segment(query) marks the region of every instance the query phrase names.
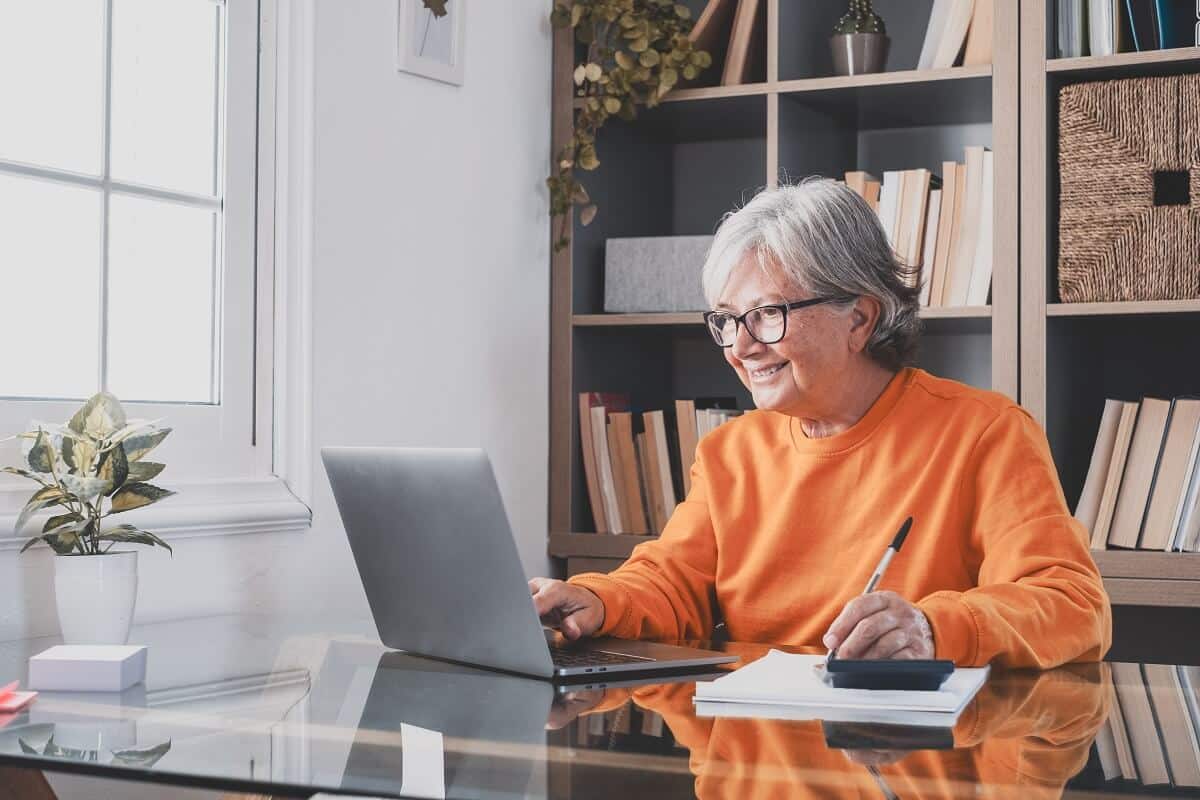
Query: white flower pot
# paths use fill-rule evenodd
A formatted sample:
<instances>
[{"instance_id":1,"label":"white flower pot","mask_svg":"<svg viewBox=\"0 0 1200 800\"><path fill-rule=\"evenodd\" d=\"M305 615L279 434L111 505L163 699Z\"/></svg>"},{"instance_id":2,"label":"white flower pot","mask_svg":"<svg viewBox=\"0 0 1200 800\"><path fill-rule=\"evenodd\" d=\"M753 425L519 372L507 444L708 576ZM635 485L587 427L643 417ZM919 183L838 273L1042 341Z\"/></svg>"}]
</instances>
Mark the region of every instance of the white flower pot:
<instances>
[{"instance_id":1,"label":"white flower pot","mask_svg":"<svg viewBox=\"0 0 1200 800\"><path fill-rule=\"evenodd\" d=\"M64 644L126 644L135 606L137 586L137 551L129 551L95 555L68 555L55 557L55 591L58 614Z\"/></svg>"}]
</instances>

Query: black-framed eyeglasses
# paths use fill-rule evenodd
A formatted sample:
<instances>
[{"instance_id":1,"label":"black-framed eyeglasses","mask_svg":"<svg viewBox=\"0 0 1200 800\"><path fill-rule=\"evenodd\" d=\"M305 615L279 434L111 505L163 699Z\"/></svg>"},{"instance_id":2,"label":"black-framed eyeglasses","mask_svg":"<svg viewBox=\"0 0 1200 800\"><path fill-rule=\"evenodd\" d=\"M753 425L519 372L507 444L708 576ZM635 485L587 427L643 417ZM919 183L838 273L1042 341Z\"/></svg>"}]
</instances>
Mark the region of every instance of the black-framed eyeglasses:
<instances>
[{"instance_id":1,"label":"black-framed eyeglasses","mask_svg":"<svg viewBox=\"0 0 1200 800\"><path fill-rule=\"evenodd\" d=\"M723 348L732 347L736 340L738 325L743 325L753 339L763 344L773 344L778 342L786 335L788 315L790 311L826 303L851 301L854 297L842 295L816 298L760 306L751 309L740 315L724 311L707 311L703 316L709 331L717 345Z\"/></svg>"}]
</instances>

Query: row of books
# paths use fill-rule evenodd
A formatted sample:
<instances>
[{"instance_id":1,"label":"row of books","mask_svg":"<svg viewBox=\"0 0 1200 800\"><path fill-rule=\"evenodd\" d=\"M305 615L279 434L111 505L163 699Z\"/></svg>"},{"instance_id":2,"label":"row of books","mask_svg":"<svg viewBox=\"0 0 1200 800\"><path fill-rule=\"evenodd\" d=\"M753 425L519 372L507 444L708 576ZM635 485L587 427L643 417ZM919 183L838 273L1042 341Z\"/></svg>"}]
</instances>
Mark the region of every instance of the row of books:
<instances>
[{"instance_id":1,"label":"row of books","mask_svg":"<svg viewBox=\"0 0 1200 800\"><path fill-rule=\"evenodd\" d=\"M1058 0L1056 8L1056 57L1100 56L1123 52L1137 52L1197 45L1197 6L1194 0Z\"/></svg>"},{"instance_id":2,"label":"row of books","mask_svg":"<svg viewBox=\"0 0 1200 800\"><path fill-rule=\"evenodd\" d=\"M1074 515L1090 530L1092 549L1127 548L1167 551L1200 552L1200 403L1200 398L1180 397L1170 400L1148 397L1139 401L1106 400L1084 486Z\"/></svg>"},{"instance_id":3,"label":"row of books","mask_svg":"<svg viewBox=\"0 0 1200 800\"><path fill-rule=\"evenodd\" d=\"M931 69L948 68L960 63L965 66L988 64L992 62L994 17L993 0L934 0L918 62L918 69Z\"/></svg>"},{"instance_id":4,"label":"row of books","mask_svg":"<svg viewBox=\"0 0 1200 800\"><path fill-rule=\"evenodd\" d=\"M1200 682L1200 667L1127 663L1112 663L1114 696L1109 717L1098 733L1095 743L1105 781L1120 778L1139 781L1142 785L1172 785L1186 787L1200 787Z\"/></svg>"},{"instance_id":5,"label":"row of books","mask_svg":"<svg viewBox=\"0 0 1200 800\"><path fill-rule=\"evenodd\" d=\"M885 171L882 180L862 171L846 172L844 181L874 208L893 248L902 262L919 270L913 272L912 283L921 287L920 303L929 307L983 305L988 302L993 270L993 225L994 157L990 150L981 146L967 146L965 150L965 163L943 162L940 176L927 169Z\"/></svg>"},{"instance_id":6,"label":"row of books","mask_svg":"<svg viewBox=\"0 0 1200 800\"><path fill-rule=\"evenodd\" d=\"M672 410L650 410L635 414L631 412L628 394L586 392L579 395L579 423L585 478L596 531L602 533L647 535L661 533L677 504L690 489L690 472L698 441L709 432L740 413L733 398L717 397L676 400Z\"/></svg>"}]
</instances>

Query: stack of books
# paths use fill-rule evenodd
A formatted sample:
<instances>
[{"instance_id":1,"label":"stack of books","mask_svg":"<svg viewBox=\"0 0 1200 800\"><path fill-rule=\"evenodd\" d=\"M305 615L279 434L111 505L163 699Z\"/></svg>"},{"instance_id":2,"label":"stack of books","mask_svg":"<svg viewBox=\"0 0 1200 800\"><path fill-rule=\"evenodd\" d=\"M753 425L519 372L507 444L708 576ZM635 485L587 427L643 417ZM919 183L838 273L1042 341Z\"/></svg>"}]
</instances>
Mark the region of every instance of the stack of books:
<instances>
[{"instance_id":1,"label":"stack of books","mask_svg":"<svg viewBox=\"0 0 1200 800\"><path fill-rule=\"evenodd\" d=\"M967 146L965 150L965 163L943 162L940 176L927 169L885 171L882 180L869 173L858 171L845 173L845 183L857 192L876 212L892 246L901 262L913 268L912 282L921 287L920 303L931 307L987 305L991 286L993 259L993 213L994 159L991 151L981 146Z\"/></svg>"},{"instance_id":2,"label":"stack of books","mask_svg":"<svg viewBox=\"0 0 1200 800\"><path fill-rule=\"evenodd\" d=\"M1196 46L1197 5L1187 0L1056 0L1056 56L1061 58L1110 55L1122 52L1133 52Z\"/></svg>"},{"instance_id":3,"label":"stack of books","mask_svg":"<svg viewBox=\"0 0 1200 800\"><path fill-rule=\"evenodd\" d=\"M1098 733L1095 743L1105 781L1120 778L1138 781L1144 785L1173 785L1183 787L1200 787L1200 673L1200 667L1125 663L1112 663L1114 695L1110 715Z\"/></svg>"},{"instance_id":4,"label":"stack of books","mask_svg":"<svg viewBox=\"0 0 1200 800\"><path fill-rule=\"evenodd\" d=\"M993 0L934 0L918 63L918 70L947 68L960 64L966 66L992 63L993 37Z\"/></svg>"},{"instance_id":5,"label":"stack of books","mask_svg":"<svg viewBox=\"0 0 1200 800\"><path fill-rule=\"evenodd\" d=\"M1074 515L1089 529L1092 549L1127 548L1164 551L1200 552L1200 509L1196 500L1200 489L1200 398L1180 397L1170 400L1148 397L1138 401L1106 400L1085 483Z\"/></svg>"},{"instance_id":6,"label":"stack of books","mask_svg":"<svg viewBox=\"0 0 1200 800\"><path fill-rule=\"evenodd\" d=\"M580 438L587 489L596 531L600 533L647 535L661 533L677 504L690 490L690 473L698 441L709 432L741 412L733 398L715 397L675 401L672 419L666 410L650 410L637 414L630 411L629 397L625 394L586 392L579 395Z\"/></svg>"}]
</instances>

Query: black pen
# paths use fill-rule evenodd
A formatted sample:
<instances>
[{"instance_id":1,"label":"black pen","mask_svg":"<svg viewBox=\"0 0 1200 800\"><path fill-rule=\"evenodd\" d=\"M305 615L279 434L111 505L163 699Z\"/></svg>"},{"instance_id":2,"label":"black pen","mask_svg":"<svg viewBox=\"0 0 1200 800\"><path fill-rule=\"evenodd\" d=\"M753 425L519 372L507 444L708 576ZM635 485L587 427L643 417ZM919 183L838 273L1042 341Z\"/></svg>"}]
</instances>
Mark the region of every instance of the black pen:
<instances>
[{"instance_id":1,"label":"black pen","mask_svg":"<svg viewBox=\"0 0 1200 800\"><path fill-rule=\"evenodd\" d=\"M894 556L898 553L912 525L913 519L910 515L902 525L876 567L862 594L868 594L875 590ZM836 648L827 651L825 662L827 663L833 655Z\"/></svg>"}]
</instances>

